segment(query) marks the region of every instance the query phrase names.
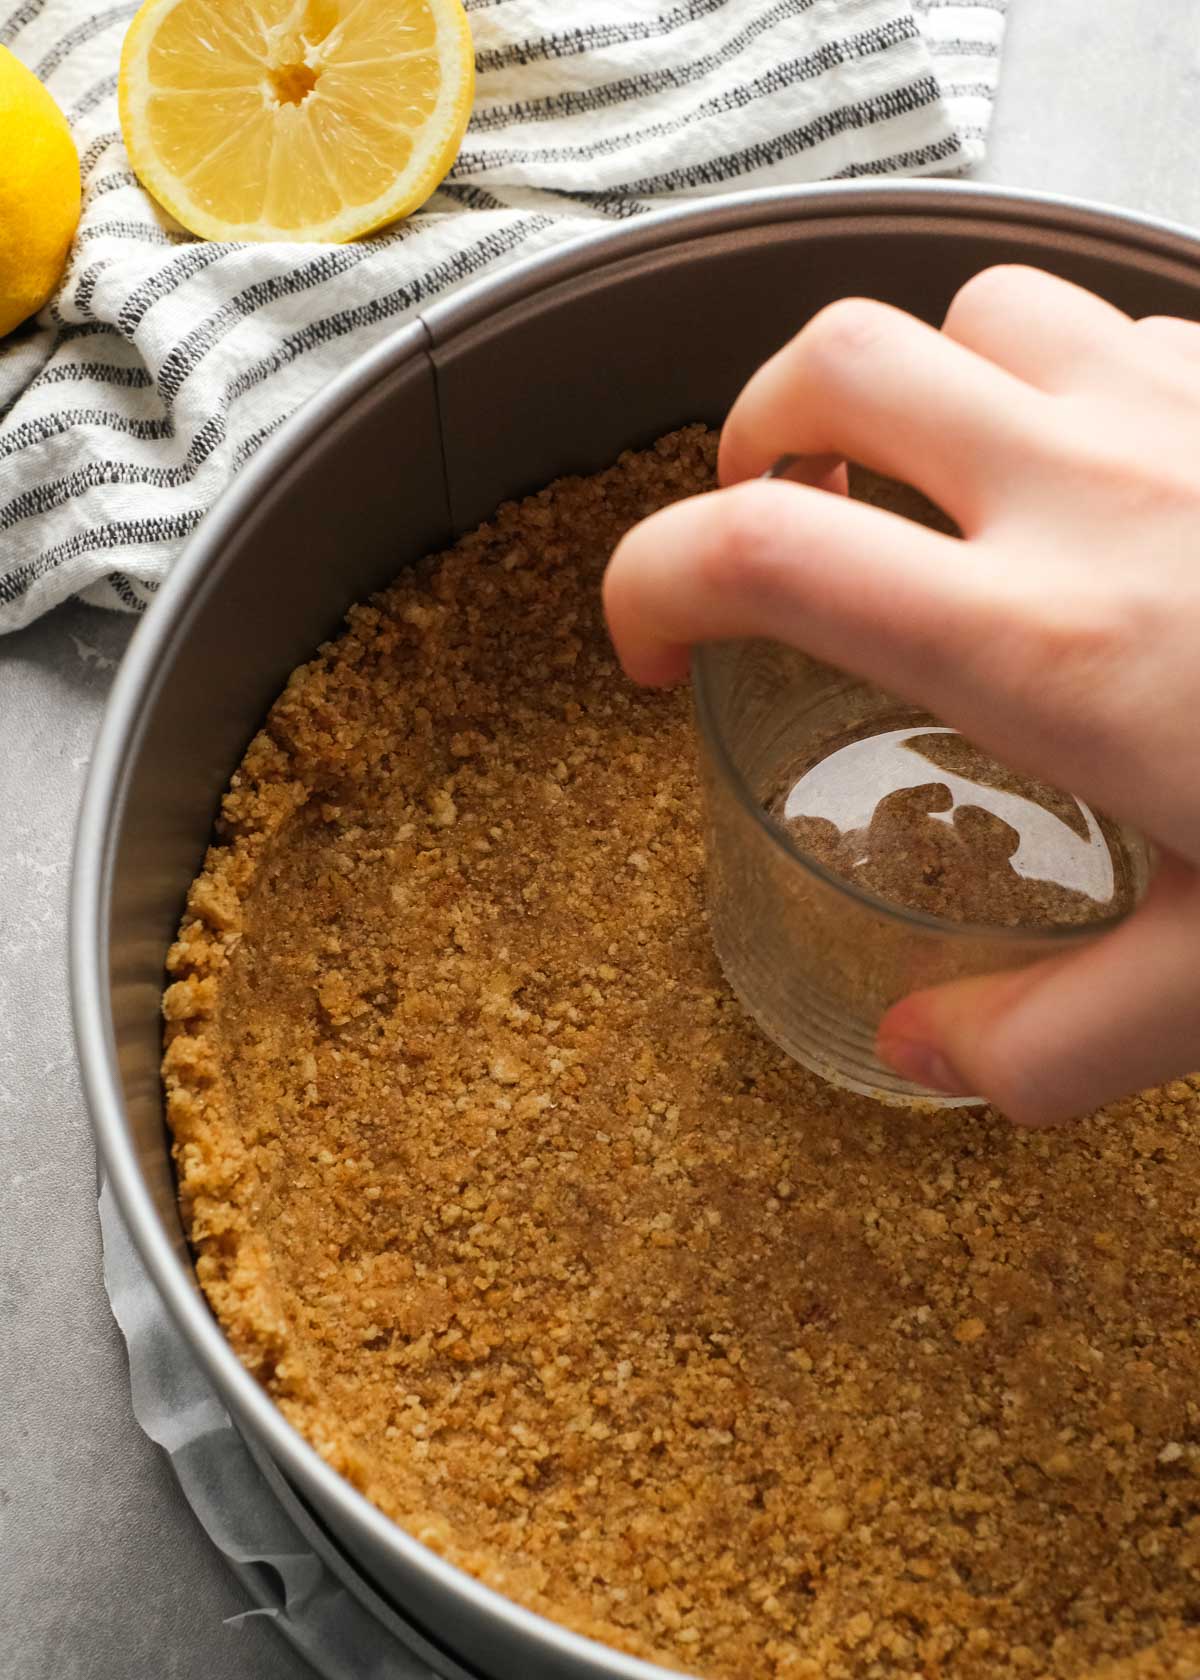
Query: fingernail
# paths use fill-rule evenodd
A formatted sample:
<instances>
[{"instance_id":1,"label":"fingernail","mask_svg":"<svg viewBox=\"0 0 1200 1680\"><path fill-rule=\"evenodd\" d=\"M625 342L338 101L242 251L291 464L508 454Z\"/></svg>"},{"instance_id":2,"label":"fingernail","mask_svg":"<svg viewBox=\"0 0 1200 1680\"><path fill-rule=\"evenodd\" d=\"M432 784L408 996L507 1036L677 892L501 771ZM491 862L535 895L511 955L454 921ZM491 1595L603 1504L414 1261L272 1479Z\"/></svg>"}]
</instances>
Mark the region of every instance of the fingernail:
<instances>
[{"instance_id":1,"label":"fingernail","mask_svg":"<svg viewBox=\"0 0 1200 1680\"><path fill-rule=\"evenodd\" d=\"M972 1088L955 1070L942 1052L934 1046L912 1040L897 1039L879 1042L878 1054L889 1066L913 1083L948 1095L967 1096L975 1094Z\"/></svg>"}]
</instances>

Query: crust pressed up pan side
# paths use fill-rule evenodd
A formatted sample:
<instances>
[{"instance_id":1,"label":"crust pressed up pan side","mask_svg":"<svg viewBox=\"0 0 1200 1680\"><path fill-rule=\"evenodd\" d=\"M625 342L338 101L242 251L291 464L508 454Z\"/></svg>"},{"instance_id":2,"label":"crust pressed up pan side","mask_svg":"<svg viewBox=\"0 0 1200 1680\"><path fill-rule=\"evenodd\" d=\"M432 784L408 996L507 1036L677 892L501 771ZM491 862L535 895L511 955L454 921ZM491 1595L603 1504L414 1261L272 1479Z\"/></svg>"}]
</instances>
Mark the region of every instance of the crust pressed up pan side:
<instances>
[{"instance_id":1,"label":"crust pressed up pan side","mask_svg":"<svg viewBox=\"0 0 1200 1680\"><path fill-rule=\"evenodd\" d=\"M618 1648L712 1680L1039 1677L1069 1680L1178 1680L1200 1669L1200 1081L1181 1080L1054 1134L1020 1133L989 1112L903 1113L827 1088L772 1047L744 1017L717 970L703 918L701 827L687 696L637 690L621 676L601 621L599 577L619 534L654 508L713 484L715 436L693 426L591 478L564 480L517 504L349 614L345 631L294 674L234 777L169 961L164 1072L184 1216L202 1286L233 1346L289 1418L335 1468L420 1541L520 1603Z\"/></svg>"}]
</instances>

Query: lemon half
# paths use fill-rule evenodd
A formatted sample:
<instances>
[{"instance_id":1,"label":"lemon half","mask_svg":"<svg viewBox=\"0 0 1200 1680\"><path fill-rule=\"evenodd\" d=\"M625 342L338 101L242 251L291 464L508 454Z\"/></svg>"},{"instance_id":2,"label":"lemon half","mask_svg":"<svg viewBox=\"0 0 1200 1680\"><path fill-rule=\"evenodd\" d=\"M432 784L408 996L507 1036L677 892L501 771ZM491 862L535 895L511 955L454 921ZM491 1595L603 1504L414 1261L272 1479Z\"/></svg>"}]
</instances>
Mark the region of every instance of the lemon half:
<instances>
[{"instance_id":1,"label":"lemon half","mask_svg":"<svg viewBox=\"0 0 1200 1680\"><path fill-rule=\"evenodd\" d=\"M430 195L454 162L470 113L475 78L470 31L460 0L146 0L130 26L123 48L119 82L120 120L130 161L144 187L188 229L208 239L346 241L410 213Z\"/></svg>"},{"instance_id":2,"label":"lemon half","mask_svg":"<svg viewBox=\"0 0 1200 1680\"><path fill-rule=\"evenodd\" d=\"M42 307L58 284L79 217L81 192L78 156L66 120L45 88L6 48L0 46L0 338Z\"/></svg>"}]
</instances>

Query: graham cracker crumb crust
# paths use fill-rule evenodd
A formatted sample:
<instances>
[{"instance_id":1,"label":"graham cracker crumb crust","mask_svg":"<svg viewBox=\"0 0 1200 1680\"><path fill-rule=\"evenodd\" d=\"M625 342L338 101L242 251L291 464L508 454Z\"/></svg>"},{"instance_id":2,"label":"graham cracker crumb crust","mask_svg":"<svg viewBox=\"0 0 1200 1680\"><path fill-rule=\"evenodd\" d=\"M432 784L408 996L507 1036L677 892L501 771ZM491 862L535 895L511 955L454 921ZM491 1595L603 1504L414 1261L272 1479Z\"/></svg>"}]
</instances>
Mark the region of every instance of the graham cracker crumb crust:
<instances>
[{"instance_id":1,"label":"graham cracker crumb crust","mask_svg":"<svg viewBox=\"0 0 1200 1680\"><path fill-rule=\"evenodd\" d=\"M169 961L164 1069L183 1212L203 1289L240 1357L319 1453L408 1531L490 1586L582 1633L707 1680L1004 1676L1176 1680L1200 1671L1200 1213L1197 1206L1200 1080L1182 1080L1053 1135L1018 1132L988 1113L905 1114L826 1087L773 1048L744 1017L718 972L701 912L701 837L687 695L637 691L619 673L601 619L598 582L616 538L650 510L713 483L715 437L693 426L591 478L567 479L516 505L349 614L346 630L294 674L234 777Z\"/></svg>"}]
</instances>

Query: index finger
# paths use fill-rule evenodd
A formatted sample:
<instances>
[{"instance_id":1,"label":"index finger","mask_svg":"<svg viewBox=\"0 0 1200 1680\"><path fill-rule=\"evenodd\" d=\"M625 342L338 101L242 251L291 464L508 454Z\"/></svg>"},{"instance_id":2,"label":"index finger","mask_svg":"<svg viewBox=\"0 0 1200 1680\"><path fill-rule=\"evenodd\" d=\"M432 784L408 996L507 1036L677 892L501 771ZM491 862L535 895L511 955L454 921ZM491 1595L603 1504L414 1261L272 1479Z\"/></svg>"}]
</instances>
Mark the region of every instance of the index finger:
<instances>
[{"instance_id":1,"label":"index finger","mask_svg":"<svg viewBox=\"0 0 1200 1680\"><path fill-rule=\"evenodd\" d=\"M644 520L621 539L604 579L604 603L613 640L626 671L637 681L662 685L686 674L690 647L700 642L758 635L801 646L816 656L898 689L929 686L935 665L954 664L957 650L970 645L985 607L963 542L867 504L795 483L761 480L673 504Z\"/></svg>"},{"instance_id":2,"label":"index finger","mask_svg":"<svg viewBox=\"0 0 1200 1680\"><path fill-rule=\"evenodd\" d=\"M1044 624L1013 585L1010 568L985 540L963 541L865 503L786 481L755 480L670 505L637 524L620 542L605 573L604 602L613 639L626 672L638 683L664 685L685 677L695 644L754 636L790 644L928 710L1010 765L1094 799L1120 817L1123 772L1088 707L1081 734L1076 682L1055 683L1048 653L1060 641L1051 598Z\"/></svg>"}]
</instances>

